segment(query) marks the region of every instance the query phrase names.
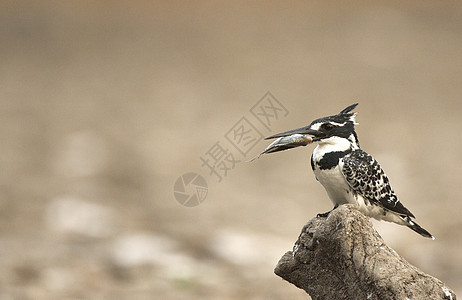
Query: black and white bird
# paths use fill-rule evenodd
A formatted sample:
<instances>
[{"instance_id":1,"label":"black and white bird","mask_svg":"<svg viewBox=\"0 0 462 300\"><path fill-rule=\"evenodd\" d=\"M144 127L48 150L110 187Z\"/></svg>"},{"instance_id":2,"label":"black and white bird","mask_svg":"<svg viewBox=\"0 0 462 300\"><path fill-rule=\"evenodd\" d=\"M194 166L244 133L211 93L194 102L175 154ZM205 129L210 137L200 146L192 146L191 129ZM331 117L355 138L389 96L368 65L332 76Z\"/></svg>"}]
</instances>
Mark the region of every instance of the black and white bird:
<instances>
[{"instance_id":1,"label":"black and white bird","mask_svg":"<svg viewBox=\"0 0 462 300\"><path fill-rule=\"evenodd\" d=\"M359 210L365 215L377 219L395 223L406 226L423 236L434 239L430 233L412 220L415 216L401 203L391 186L388 178L379 164L373 157L361 149L355 129L356 121L356 113L351 112L359 104L354 104L344 109L338 114L317 119L307 126L272 135L266 139L290 136L295 134L299 134L312 136L312 142L318 144L311 157L311 166L317 179L323 186L334 205L334 209L343 204L356 204ZM330 211L317 216L326 217Z\"/></svg>"}]
</instances>

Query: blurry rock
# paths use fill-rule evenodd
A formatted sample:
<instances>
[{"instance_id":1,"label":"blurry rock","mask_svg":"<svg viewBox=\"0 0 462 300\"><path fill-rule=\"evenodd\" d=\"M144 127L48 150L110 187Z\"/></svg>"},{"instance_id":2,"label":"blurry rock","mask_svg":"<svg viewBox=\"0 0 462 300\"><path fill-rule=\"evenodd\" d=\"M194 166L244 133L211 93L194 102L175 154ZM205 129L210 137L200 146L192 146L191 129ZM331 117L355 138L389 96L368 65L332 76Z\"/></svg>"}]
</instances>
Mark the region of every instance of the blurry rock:
<instances>
[{"instance_id":1,"label":"blurry rock","mask_svg":"<svg viewBox=\"0 0 462 300\"><path fill-rule=\"evenodd\" d=\"M285 241L282 241L273 236L264 234L248 233L227 228L229 229L221 229L216 231L210 246L214 254L223 259L234 264L243 265L256 265L266 264L271 265L274 261L278 259L278 251L284 248Z\"/></svg>"},{"instance_id":2,"label":"blurry rock","mask_svg":"<svg viewBox=\"0 0 462 300\"><path fill-rule=\"evenodd\" d=\"M189 277L193 276L197 267L196 262L187 254L183 253L175 241L167 237L144 233L135 233L119 237L113 242L110 251L113 262L116 266L124 268L134 268L149 265L158 267L167 277Z\"/></svg>"},{"instance_id":3,"label":"blurry rock","mask_svg":"<svg viewBox=\"0 0 462 300\"><path fill-rule=\"evenodd\" d=\"M69 270L63 268L53 267L43 271L43 282L46 287L50 290L67 290L76 285L76 279L74 274Z\"/></svg>"},{"instance_id":4,"label":"blurry rock","mask_svg":"<svg viewBox=\"0 0 462 300\"><path fill-rule=\"evenodd\" d=\"M46 221L49 228L55 231L71 234L76 234L96 238L101 238L106 237L111 234L114 228L114 223L115 213L108 207L81 199L75 196L64 196L53 199L49 205L46 214Z\"/></svg>"},{"instance_id":5,"label":"blurry rock","mask_svg":"<svg viewBox=\"0 0 462 300\"><path fill-rule=\"evenodd\" d=\"M15 277L15 282L18 284L29 284L32 282L36 281L40 276L40 272L37 266L29 262L20 262L22 263L18 265L13 268L14 273Z\"/></svg>"},{"instance_id":6,"label":"blurry rock","mask_svg":"<svg viewBox=\"0 0 462 300\"><path fill-rule=\"evenodd\" d=\"M117 237L112 246L112 257L117 265L128 267L146 264L155 264L158 260L158 255L171 251L173 244L172 240L152 235L140 233Z\"/></svg>"}]
</instances>

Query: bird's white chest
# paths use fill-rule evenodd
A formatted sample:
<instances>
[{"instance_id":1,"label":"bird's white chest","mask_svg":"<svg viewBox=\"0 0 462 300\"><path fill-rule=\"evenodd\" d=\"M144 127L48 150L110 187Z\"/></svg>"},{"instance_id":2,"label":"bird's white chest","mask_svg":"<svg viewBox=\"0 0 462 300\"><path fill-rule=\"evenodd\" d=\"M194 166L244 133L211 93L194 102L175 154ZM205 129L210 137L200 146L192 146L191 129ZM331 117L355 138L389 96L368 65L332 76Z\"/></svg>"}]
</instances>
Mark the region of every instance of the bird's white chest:
<instances>
[{"instance_id":1,"label":"bird's white chest","mask_svg":"<svg viewBox=\"0 0 462 300\"><path fill-rule=\"evenodd\" d=\"M313 152L314 170L313 170L316 178L323 186L332 202L339 205L349 203L356 203L356 199L341 170L343 166L343 161L340 157L338 164L334 167L329 169L322 169L315 163L320 161L324 156L327 153L335 151L346 151L350 145L349 144L335 143L327 143L318 145Z\"/></svg>"},{"instance_id":2,"label":"bird's white chest","mask_svg":"<svg viewBox=\"0 0 462 300\"><path fill-rule=\"evenodd\" d=\"M345 178L342 173L339 164L337 166L331 169L320 169L319 167L315 167L314 172L316 179L322 184L326 191L331 201L335 204L339 205L349 203L356 203L354 196Z\"/></svg>"}]
</instances>

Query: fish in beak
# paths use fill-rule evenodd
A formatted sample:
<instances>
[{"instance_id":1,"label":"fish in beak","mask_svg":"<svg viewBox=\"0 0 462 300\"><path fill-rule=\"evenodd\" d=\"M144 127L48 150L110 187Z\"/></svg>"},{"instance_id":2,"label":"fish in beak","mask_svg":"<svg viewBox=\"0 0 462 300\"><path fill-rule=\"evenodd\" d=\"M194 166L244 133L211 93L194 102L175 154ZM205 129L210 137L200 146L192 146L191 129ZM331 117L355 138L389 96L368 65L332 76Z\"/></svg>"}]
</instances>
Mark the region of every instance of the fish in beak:
<instances>
[{"instance_id":1,"label":"fish in beak","mask_svg":"<svg viewBox=\"0 0 462 300\"><path fill-rule=\"evenodd\" d=\"M319 137L323 135L320 131L312 129L311 128L310 126L306 126L299 128L290 130L280 133L265 138L265 140L270 139L289 136L296 134L301 135L310 135L314 136L313 141L316 141L316 137Z\"/></svg>"},{"instance_id":2,"label":"fish in beak","mask_svg":"<svg viewBox=\"0 0 462 300\"><path fill-rule=\"evenodd\" d=\"M247 162L251 162L259 158L261 155L285 150L301 146L305 146L312 143L313 139L307 135L295 133L295 134L277 136L275 135L266 139L279 137L274 141L259 154Z\"/></svg>"}]
</instances>

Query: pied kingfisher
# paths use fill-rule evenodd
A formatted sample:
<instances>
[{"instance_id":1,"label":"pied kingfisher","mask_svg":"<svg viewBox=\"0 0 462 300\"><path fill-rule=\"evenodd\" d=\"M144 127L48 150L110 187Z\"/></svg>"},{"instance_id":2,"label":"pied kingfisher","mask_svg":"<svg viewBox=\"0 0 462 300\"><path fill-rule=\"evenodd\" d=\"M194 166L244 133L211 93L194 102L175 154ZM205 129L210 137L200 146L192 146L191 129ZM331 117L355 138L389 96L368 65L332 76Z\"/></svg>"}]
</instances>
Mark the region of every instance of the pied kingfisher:
<instances>
[{"instance_id":1,"label":"pied kingfisher","mask_svg":"<svg viewBox=\"0 0 462 300\"><path fill-rule=\"evenodd\" d=\"M399 200L391 186L388 178L376 160L370 155L360 149L358 138L354 126L358 124L355 120L356 114L351 112L358 104L354 104L344 109L338 114L317 119L307 126L273 135L265 139L290 136L296 134L308 135L313 136L312 143L318 143L311 157L311 166L317 180L322 184L334 206L332 210L343 204L351 203L356 205L364 215L377 219L404 225L423 236L434 239L430 233L412 220L414 216ZM330 211L317 216L326 217Z\"/></svg>"}]
</instances>

